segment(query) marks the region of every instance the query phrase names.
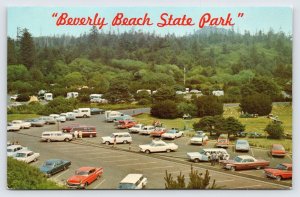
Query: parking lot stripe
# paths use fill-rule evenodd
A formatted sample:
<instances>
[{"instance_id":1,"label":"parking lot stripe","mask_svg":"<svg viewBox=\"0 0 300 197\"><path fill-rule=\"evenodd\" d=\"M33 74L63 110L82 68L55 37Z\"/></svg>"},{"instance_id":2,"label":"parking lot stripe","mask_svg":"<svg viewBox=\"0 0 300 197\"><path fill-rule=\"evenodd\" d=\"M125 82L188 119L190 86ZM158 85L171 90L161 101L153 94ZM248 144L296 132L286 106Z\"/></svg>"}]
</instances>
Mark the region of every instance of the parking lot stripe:
<instances>
[{"instance_id":1,"label":"parking lot stripe","mask_svg":"<svg viewBox=\"0 0 300 197\"><path fill-rule=\"evenodd\" d=\"M97 189L101 184L105 182L106 179L103 180L92 189Z\"/></svg>"},{"instance_id":2,"label":"parking lot stripe","mask_svg":"<svg viewBox=\"0 0 300 197\"><path fill-rule=\"evenodd\" d=\"M143 163L132 163L128 164L116 165L119 166L124 166L137 165L149 164L158 163L156 162L147 162Z\"/></svg>"},{"instance_id":3,"label":"parking lot stripe","mask_svg":"<svg viewBox=\"0 0 300 197\"><path fill-rule=\"evenodd\" d=\"M254 187L259 187L262 185L252 185L248 186L236 187L233 189L244 189L245 188L250 189L254 189Z\"/></svg>"},{"instance_id":4,"label":"parking lot stripe","mask_svg":"<svg viewBox=\"0 0 300 197\"><path fill-rule=\"evenodd\" d=\"M231 179L227 180L215 181L217 183L227 182L236 181L234 179Z\"/></svg>"},{"instance_id":5,"label":"parking lot stripe","mask_svg":"<svg viewBox=\"0 0 300 197\"><path fill-rule=\"evenodd\" d=\"M175 166L157 166L159 167L153 167L145 168L141 168L137 169L140 170L143 171L141 170L155 169L164 168L162 169L166 168L170 168Z\"/></svg>"},{"instance_id":6,"label":"parking lot stripe","mask_svg":"<svg viewBox=\"0 0 300 197\"><path fill-rule=\"evenodd\" d=\"M58 174L56 175L58 176L53 176L53 179L57 179L68 172L70 170L68 169Z\"/></svg>"},{"instance_id":7,"label":"parking lot stripe","mask_svg":"<svg viewBox=\"0 0 300 197\"><path fill-rule=\"evenodd\" d=\"M192 170L184 170L182 171L169 171L167 172L172 174L173 173L180 173L181 172L183 175L185 172L189 172ZM165 172L162 172L158 173L153 173L153 175L161 175L165 174Z\"/></svg>"},{"instance_id":8,"label":"parking lot stripe","mask_svg":"<svg viewBox=\"0 0 300 197\"><path fill-rule=\"evenodd\" d=\"M139 159L124 159L122 160L111 160L107 161L101 160L104 162L116 162L129 161L135 161Z\"/></svg>"},{"instance_id":9,"label":"parking lot stripe","mask_svg":"<svg viewBox=\"0 0 300 197\"><path fill-rule=\"evenodd\" d=\"M254 153L252 149L253 148L250 148L252 156L254 157Z\"/></svg>"}]
</instances>

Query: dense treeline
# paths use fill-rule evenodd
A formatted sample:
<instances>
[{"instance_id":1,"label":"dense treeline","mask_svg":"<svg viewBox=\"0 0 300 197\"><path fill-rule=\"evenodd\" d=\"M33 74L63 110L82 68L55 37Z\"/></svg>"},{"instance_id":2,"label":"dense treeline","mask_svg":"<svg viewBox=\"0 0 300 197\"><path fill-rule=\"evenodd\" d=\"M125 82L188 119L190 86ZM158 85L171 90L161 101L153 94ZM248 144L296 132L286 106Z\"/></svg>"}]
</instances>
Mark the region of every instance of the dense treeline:
<instances>
[{"instance_id":1,"label":"dense treeline","mask_svg":"<svg viewBox=\"0 0 300 197\"><path fill-rule=\"evenodd\" d=\"M8 92L36 94L38 90L45 89L53 92L55 96L66 96L66 92L76 89L81 86L88 86L94 88L84 93L107 93L110 88L111 84L125 84L129 89L130 93L134 93L139 89L148 89L155 90L163 86L170 86L177 90L184 89L183 73L186 68L186 87L199 89L205 94L211 94L212 90L224 89L225 93L224 102L235 102L240 100L242 93L242 86L252 81L256 77L262 76L268 81L273 81L278 94L283 90L288 94L292 94L292 38L282 32L276 33L271 30L266 33L259 31L253 35L246 31L242 34L229 30L214 28L208 28L196 31L192 34L179 37L173 35L159 36L154 33L145 33L133 31L122 33L111 32L107 33L99 32L97 28L92 28L89 32L78 37L66 36L39 37L33 38L28 30L24 29L20 37L13 39L8 37ZM272 100L283 100L281 95L271 95Z\"/></svg>"}]
</instances>

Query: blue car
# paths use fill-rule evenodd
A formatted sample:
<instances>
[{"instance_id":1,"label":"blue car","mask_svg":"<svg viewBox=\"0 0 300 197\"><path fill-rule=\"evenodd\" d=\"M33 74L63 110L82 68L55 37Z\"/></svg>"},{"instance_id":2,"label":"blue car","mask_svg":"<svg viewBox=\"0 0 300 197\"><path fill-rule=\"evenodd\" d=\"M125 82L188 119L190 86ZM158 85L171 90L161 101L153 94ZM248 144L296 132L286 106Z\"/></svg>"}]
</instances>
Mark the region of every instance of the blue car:
<instances>
[{"instance_id":1,"label":"blue car","mask_svg":"<svg viewBox=\"0 0 300 197\"><path fill-rule=\"evenodd\" d=\"M243 151L248 152L250 150L250 146L247 140L237 140L235 146L235 150L238 151Z\"/></svg>"},{"instance_id":2,"label":"blue car","mask_svg":"<svg viewBox=\"0 0 300 197\"><path fill-rule=\"evenodd\" d=\"M40 167L40 171L44 173L47 177L49 177L59 172L67 169L71 164L71 162L69 161L58 159L51 159L46 161L45 161L43 165L41 166Z\"/></svg>"}]
</instances>

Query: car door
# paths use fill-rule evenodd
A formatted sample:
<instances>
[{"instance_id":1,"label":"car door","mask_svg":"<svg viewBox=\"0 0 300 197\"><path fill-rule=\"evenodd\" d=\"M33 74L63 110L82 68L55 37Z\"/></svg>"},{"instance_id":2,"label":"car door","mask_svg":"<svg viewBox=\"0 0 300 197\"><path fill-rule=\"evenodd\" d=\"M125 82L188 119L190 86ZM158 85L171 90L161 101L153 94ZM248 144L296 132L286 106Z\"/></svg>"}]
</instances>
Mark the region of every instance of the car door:
<instances>
[{"instance_id":1,"label":"car door","mask_svg":"<svg viewBox=\"0 0 300 197\"><path fill-rule=\"evenodd\" d=\"M26 157L28 158L26 159L28 163L32 162L34 159L34 154L35 153L32 152L28 153Z\"/></svg>"},{"instance_id":2,"label":"car door","mask_svg":"<svg viewBox=\"0 0 300 197\"><path fill-rule=\"evenodd\" d=\"M89 172L88 178L88 182L91 183L97 178L96 169L91 169Z\"/></svg>"},{"instance_id":3,"label":"car door","mask_svg":"<svg viewBox=\"0 0 300 197\"><path fill-rule=\"evenodd\" d=\"M122 143L123 141L123 135L118 135L120 134L116 135L116 142L118 143Z\"/></svg>"}]
</instances>

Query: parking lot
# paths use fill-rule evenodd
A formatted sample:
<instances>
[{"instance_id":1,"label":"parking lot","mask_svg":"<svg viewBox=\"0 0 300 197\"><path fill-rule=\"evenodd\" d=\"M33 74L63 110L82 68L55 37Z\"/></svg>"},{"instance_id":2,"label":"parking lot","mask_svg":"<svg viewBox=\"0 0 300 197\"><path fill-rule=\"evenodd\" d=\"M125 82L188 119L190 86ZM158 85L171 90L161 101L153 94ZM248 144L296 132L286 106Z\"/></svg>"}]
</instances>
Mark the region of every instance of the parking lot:
<instances>
[{"instance_id":1,"label":"parking lot","mask_svg":"<svg viewBox=\"0 0 300 197\"><path fill-rule=\"evenodd\" d=\"M83 166L104 167L104 174L100 179L88 186L88 189L113 189L117 188L119 182L129 173L143 173L148 179L147 189L164 189L165 185L164 177L166 170L176 176L181 172L185 175L187 182L192 163L194 168L202 172L209 168L211 179L215 179L218 187L225 189L289 189L292 185L292 180L285 180L278 182L265 178L263 170L246 170L234 172L235 173L226 171L219 166L212 166L208 163L202 162L197 164L187 161L186 153L189 152L199 151L202 147L189 144L189 137L184 137L169 141L175 143L180 147L176 152L166 153L157 153L149 154L139 153L138 145L150 143L152 138L148 136L144 136L137 134L132 134L133 140L133 144L118 144L115 149L110 145L101 144L101 137L109 135L113 132L124 131L115 129L113 123L108 123L104 122L104 115L94 115L90 118L84 118L69 122L41 127L28 129L17 132L8 132L8 141L18 141L21 145L29 147L32 150L41 154L38 161L30 164L38 167L46 160L55 158L69 160L72 164L70 168L51 177L50 179L61 184L65 184L66 179L75 173L76 169ZM90 138L78 139L71 142L40 142L39 138L43 131L59 130L62 126L75 123L96 126L98 134L96 138ZM268 150L256 148L252 148L248 153L236 153L231 146L227 150L231 158L237 155L245 154L249 154L257 158L262 158L271 162L270 166L273 167L277 164L286 162L291 164L292 160L289 155L284 158L274 158L268 155ZM213 140L203 147L213 147L215 143ZM147 109L143 110L135 110L134 113L147 112ZM127 110L126 113L132 114L133 110Z\"/></svg>"}]
</instances>

